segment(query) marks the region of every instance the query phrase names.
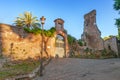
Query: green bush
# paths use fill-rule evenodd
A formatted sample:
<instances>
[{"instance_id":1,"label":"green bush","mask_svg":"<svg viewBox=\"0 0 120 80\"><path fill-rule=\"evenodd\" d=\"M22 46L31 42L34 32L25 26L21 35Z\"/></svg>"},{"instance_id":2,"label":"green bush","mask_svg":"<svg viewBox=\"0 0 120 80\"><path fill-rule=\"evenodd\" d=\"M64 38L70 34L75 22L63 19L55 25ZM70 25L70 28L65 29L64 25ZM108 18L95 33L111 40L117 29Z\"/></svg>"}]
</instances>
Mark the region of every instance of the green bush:
<instances>
[{"instance_id":1,"label":"green bush","mask_svg":"<svg viewBox=\"0 0 120 80\"><path fill-rule=\"evenodd\" d=\"M28 33L32 33L37 35L38 34L42 34L42 29L38 28L34 28L32 29L25 27L24 30ZM44 30L43 32L45 36L50 37L54 36L55 28L53 26L52 28L48 30Z\"/></svg>"},{"instance_id":2,"label":"green bush","mask_svg":"<svg viewBox=\"0 0 120 80\"><path fill-rule=\"evenodd\" d=\"M32 29L25 27L24 30L29 33L38 34L39 34L43 31L39 28L34 28Z\"/></svg>"}]
</instances>

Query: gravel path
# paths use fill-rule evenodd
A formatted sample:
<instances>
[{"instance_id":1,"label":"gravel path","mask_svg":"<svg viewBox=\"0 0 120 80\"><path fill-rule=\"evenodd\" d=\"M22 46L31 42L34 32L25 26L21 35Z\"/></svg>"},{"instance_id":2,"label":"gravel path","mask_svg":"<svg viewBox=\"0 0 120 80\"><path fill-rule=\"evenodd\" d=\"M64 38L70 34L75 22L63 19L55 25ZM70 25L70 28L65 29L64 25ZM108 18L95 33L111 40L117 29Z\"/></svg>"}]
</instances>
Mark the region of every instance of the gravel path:
<instances>
[{"instance_id":1,"label":"gravel path","mask_svg":"<svg viewBox=\"0 0 120 80\"><path fill-rule=\"evenodd\" d=\"M66 58L64 59L54 59L49 63L50 64L46 66L44 76L42 77L38 77L35 79L33 80L120 80L120 59L99 59L101 60L93 59L78 59L70 58Z\"/></svg>"}]
</instances>

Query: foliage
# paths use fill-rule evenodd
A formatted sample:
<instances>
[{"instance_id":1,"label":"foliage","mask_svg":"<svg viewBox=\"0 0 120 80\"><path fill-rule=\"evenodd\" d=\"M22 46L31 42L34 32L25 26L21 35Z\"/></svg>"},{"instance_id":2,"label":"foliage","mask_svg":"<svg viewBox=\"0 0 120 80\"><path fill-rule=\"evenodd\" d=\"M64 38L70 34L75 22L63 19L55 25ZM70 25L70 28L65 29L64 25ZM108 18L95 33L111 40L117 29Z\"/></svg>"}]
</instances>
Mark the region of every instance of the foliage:
<instances>
[{"instance_id":1,"label":"foliage","mask_svg":"<svg viewBox=\"0 0 120 80\"><path fill-rule=\"evenodd\" d=\"M25 31L29 33L37 34L41 34L42 32L43 31L39 28L36 28L30 29L26 27L27 28L24 28ZM53 26L52 28L48 30L44 30L43 32L45 36L49 37L53 37L54 36L55 28Z\"/></svg>"},{"instance_id":2,"label":"foliage","mask_svg":"<svg viewBox=\"0 0 120 80\"><path fill-rule=\"evenodd\" d=\"M116 21L115 25L117 25L118 29L118 35L117 37L120 41L120 18L118 19L116 19Z\"/></svg>"},{"instance_id":3,"label":"foliage","mask_svg":"<svg viewBox=\"0 0 120 80\"><path fill-rule=\"evenodd\" d=\"M3 59L3 55L1 53L0 58L1 59Z\"/></svg>"},{"instance_id":4,"label":"foliage","mask_svg":"<svg viewBox=\"0 0 120 80\"><path fill-rule=\"evenodd\" d=\"M87 53L91 51L92 50L87 47L84 51L86 52L84 53Z\"/></svg>"},{"instance_id":5,"label":"foliage","mask_svg":"<svg viewBox=\"0 0 120 80\"><path fill-rule=\"evenodd\" d=\"M81 39L79 39L78 42L79 45L82 46L83 46L83 43Z\"/></svg>"},{"instance_id":6,"label":"foliage","mask_svg":"<svg viewBox=\"0 0 120 80\"><path fill-rule=\"evenodd\" d=\"M53 26L52 28L48 30L44 30L44 35L48 37L53 37L54 36L55 28Z\"/></svg>"},{"instance_id":7,"label":"foliage","mask_svg":"<svg viewBox=\"0 0 120 80\"><path fill-rule=\"evenodd\" d=\"M113 0L115 1L114 6L115 11L116 10L120 10L120 0Z\"/></svg>"},{"instance_id":8,"label":"foliage","mask_svg":"<svg viewBox=\"0 0 120 80\"><path fill-rule=\"evenodd\" d=\"M67 34L67 30L65 28L63 32Z\"/></svg>"},{"instance_id":9,"label":"foliage","mask_svg":"<svg viewBox=\"0 0 120 80\"><path fill-rule=\"evenodd\" d=\"M68 39L68 44L71 45L72 45L72 42L73 44L76 40L76 38L72 36L71 36L69 33L67 37Z\"/></svg>"},{"instance_id":10,"label":"foliage","mask_svg":"<svg viewBox=\"0 0 120 80\"><path fill-rule=\"evenodd\" d=\"M99 51L94 51L94 53L91 49L87 48L83 51L86 52L84 54L80 54L72 56L73 57L78 58L91 59L102 59L113 58L117 58L117 56L115 52L111 50L107 51L106 49Z\"/></svg>"},{"instance_id":11,"label":"foliage","mask_svg":"<svg viewBox=\"0 0 120 80\"><path fill-rule=\"evenodd\" d=\"M31 29L33 28L40 27L41 26L38 19L36 18L38 17L33 17L32 13L30 12L24 12L24 14L22 14L18 17L17 18L15 21L15 25L19 27L27 27Z\"/></svg>"},{"instance_id":12,"label":"foliage","mask_svg":"<svg viewBox=\"0 0 120 80\"><path fill-rule=\"evenodd\" d=\"M89 59L97 59L98 57L98 55L94 54L90 53L92 54L81 55L77 55L74 57L78 58Z\"/></svg>"},{"instance_id":13,"label":"foliage","mask_svg":"<svg viewBox=\"0 0 120 80\"><path fill-rule=\"evenodd\" d=\"M119 15L120 13L120 0L114 0L114 9L118 11L119 11ZM115 26L116 25L117 25L118 31L118 38L120 41L120 18L119 18L117 19L116 20Z\"/></svg>"},{"instance_id":14,"label":"foliage","mask_svg":"<svg viewBox=\"0 0 120 80\"><path fill-rule=\"evenodd\" d=\"M29 33L37 34L41 34L42 30L40 28L36 28L30 29L26 27L25 26L24 30Z\"/></svg>"},{"instance_id":15,"label":"foliage","mask_svg":"<svg viewBox=\"0 0 120 80\"><path fill-rule=\"evenodd\" d=\"M39 66L40 62L39 64L39 61L20 61L22 62L10 63L5 63L1 69L0 70L0 80L4 80L5 78L9 78L14 76L21 75L29 73Z\"/></svg>"},{"instance_id":16,"label":"foliage","mask_svg":"<svg viewBox=\"0 0 120 80\"><path fill-rule=\"evenodd\" d=\"M118 35L116 36L119 41L120 39L120 37ZM120 32L119 30L119 34L120 36Z\"/></svg>"},{"instance_id":17,"label":"foliage","mask_svg":"<svg viewBox=\"0 0 120 80\"><path fill-rule=\"evenodd\" d=\"M107 36L103 38L104 41L109 39L114 36L112 35L108 36Z\"/></svg>"}]
</instances>

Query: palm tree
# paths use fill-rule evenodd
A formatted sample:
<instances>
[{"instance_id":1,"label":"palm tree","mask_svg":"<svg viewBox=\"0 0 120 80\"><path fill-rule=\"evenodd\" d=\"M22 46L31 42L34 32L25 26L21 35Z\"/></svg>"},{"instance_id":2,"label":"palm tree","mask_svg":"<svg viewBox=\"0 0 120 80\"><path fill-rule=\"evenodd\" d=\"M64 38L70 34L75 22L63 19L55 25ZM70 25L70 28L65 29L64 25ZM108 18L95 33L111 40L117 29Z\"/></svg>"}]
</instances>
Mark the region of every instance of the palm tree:
<instances>
[{"instance_id":1,"label":"palm tree","mask_svg":"<svg viewBox=\"0 0 120 80\"><path fill-rule=\"evenodd\" d=\"M35 28L39 28L41 26L38 19L36 18L38 17L33 17L31 13L29 12L24 12L24 14L21 14L19 18L18 16L17 19L15 21L15 25L19 27L26 27L31 29Z\"/></svg>"}]
</instances>

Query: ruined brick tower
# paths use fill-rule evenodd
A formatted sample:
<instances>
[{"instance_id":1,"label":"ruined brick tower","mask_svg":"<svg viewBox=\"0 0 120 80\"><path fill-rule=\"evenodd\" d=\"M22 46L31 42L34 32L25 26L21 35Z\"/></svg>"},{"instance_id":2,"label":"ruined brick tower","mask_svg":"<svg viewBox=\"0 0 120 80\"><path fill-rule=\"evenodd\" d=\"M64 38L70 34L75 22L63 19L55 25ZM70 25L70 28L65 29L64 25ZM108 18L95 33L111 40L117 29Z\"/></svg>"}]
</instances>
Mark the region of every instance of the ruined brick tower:
<instances>
[{"instance_id":1,"label":"ruined brick tower","mask_svg":"<svg viewBox=\"0 0 120 80\"><path fill-rule=\"evenodd\" d=\"M93 10L87 14L84 15L84 29L83 33L81 37L81 38L85 43L87 48L88 47L89 49L96 50L103 50L104 48L104 46L103 41L101 37L101 33L97 26L96 21L96 10Z\"/></svg>"}]
</instances>

